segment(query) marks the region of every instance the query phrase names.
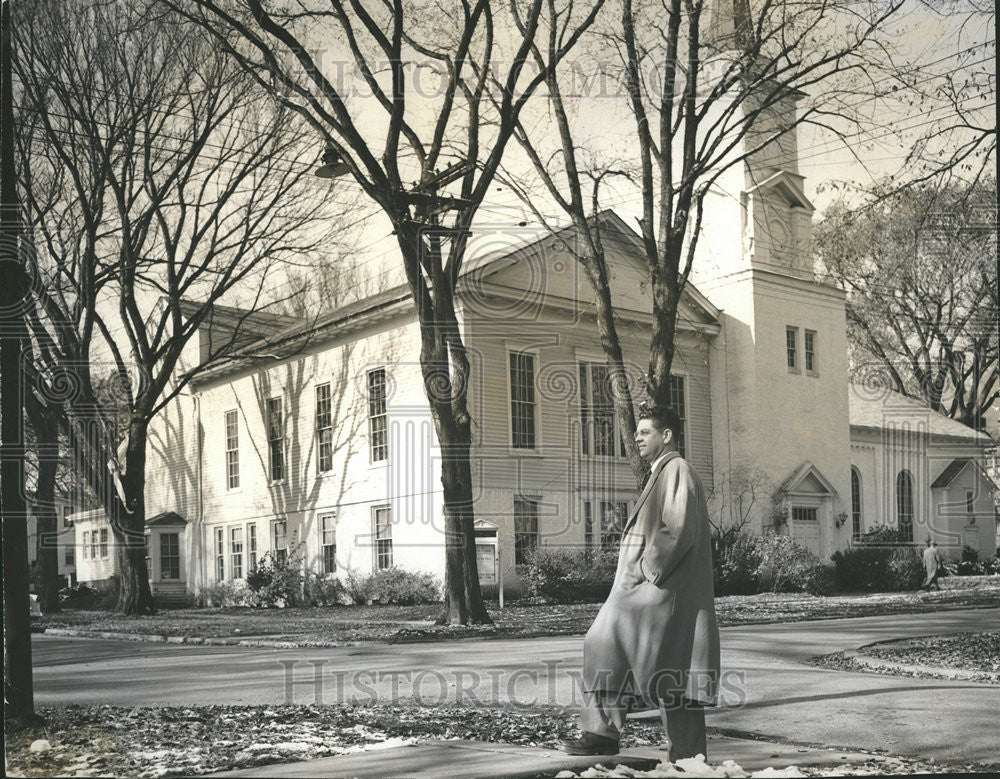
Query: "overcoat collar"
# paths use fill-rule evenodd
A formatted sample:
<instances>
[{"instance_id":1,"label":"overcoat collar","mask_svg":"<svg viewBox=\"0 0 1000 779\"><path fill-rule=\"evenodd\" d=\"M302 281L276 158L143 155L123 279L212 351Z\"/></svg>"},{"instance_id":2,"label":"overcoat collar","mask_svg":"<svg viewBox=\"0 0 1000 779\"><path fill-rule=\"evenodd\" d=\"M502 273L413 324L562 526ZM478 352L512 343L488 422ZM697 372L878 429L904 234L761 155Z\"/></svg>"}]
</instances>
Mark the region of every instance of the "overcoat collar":
<instances>
[{"instance_id":1,"label":"overcoat collar","mask_svg":"<svg viewBox=\"0 0 1000 779\"><path fill-rule=\"evenodd\" d=\"M640 509L648 495L654 483L662 471L666 463L679 456L679 452L675 450L668 453L661 458L647 480L646 484L636 502L622 533L624 536L634 523L638 515Z\"/></svg>"}]
</instances>

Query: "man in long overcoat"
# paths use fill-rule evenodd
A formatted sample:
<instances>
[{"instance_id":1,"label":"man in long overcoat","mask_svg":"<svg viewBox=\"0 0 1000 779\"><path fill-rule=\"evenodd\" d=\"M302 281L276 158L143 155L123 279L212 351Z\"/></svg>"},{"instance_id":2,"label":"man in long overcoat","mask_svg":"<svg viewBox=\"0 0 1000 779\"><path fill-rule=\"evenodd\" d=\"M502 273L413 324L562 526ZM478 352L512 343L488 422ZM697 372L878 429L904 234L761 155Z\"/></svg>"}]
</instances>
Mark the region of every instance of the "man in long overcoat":
<instances>
[{"instance_id":1,"label":"man in long overcoat","mask_svg":"<svg viewBox=\"0 0 1000 779\"><path fill-rule=\"evenodd\" d=\"M615 754L630 706L659 707L670 746L670 761L707 753L703 706L716 705L720 662L719 635L715 612L708 513L703 487L693 468L676 452L675 439L681 423L672 409L644 412L635 434L641 455L651 464L651 473L623 531L616 576L608 598L585 637L583 677L584 704L580 717L583 738L562 742L562 749L572 754Z\"/></svg>"}]
</instances>

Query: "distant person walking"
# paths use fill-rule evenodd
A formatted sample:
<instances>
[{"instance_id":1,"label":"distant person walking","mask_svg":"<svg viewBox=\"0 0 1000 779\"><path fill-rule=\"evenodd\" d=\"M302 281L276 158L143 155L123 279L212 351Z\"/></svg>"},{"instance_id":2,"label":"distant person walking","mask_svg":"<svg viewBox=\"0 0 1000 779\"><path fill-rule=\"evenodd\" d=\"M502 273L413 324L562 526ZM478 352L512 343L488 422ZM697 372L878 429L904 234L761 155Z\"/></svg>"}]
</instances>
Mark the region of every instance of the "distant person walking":
<instances>
[{"instance_id":1,"label":"distant person walking","mask_svg":"<svg viewBox=\"0 0 1000 779\"><path fill-rule=\"evenodd\" d=\"M923 553L923 560L925 571L925 579L921 587L922 590L926 589L928 593L933 585L939 590L941 589L938 580L942 572L944 565L943 557L935 542L928 538L926 542L927 546Z\"/></svg>"}]
</instances>

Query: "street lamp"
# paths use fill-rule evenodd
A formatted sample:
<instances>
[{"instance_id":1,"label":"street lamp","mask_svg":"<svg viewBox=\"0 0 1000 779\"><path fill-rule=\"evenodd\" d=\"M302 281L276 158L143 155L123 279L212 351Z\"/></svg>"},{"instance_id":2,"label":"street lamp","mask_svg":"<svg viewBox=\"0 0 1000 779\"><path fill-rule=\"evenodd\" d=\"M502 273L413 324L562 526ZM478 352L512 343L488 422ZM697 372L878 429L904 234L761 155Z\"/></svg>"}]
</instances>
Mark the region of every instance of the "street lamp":
<instances>
[{"instance_id":1,"label":"street lamp","mask_svg":"<svg viewBox=\"0 0 1000 779\"><path fill-rule=\"evenodd\" d=\"M320 178L331 179L345 175L349 172L349 168L335 149L328 147L324 152L322 156L322 162L325 163L315 170L314 175Z\"/></svg>"}]
</instances>

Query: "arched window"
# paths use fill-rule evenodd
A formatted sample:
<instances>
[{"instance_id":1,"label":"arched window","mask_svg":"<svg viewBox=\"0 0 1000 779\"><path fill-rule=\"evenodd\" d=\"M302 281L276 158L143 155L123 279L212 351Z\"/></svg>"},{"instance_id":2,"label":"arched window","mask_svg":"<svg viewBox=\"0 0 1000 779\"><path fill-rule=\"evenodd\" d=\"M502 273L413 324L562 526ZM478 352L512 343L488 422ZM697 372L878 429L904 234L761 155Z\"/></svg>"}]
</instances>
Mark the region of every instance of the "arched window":
<instances>
[{"instance_id":1,"label":"arched window","mask_svg":"<svg viewBox=\"0 0 1000 779\"><path fill-rule=\"evenodd\" d=\"M913 541L913 526L914 510L912 477L908 471L904 470L897 475L896 490L897 518L901 541Z\"/></svg>"},{"instance_id":2,"label":"arched window","mask_svg":"<svg viewBox=\"0 0 1000 779\"><path fill-rule=\"evenodd\" d=\"M857 469L852 466L851 471L851 509L853 538L856 540L862 535L862 509L861 478Z\"/></svg>"}]
</instances>

